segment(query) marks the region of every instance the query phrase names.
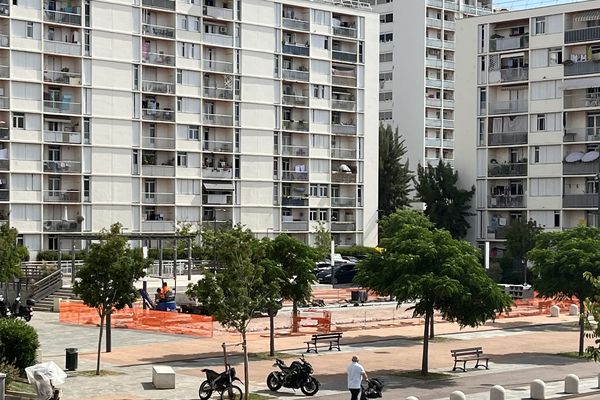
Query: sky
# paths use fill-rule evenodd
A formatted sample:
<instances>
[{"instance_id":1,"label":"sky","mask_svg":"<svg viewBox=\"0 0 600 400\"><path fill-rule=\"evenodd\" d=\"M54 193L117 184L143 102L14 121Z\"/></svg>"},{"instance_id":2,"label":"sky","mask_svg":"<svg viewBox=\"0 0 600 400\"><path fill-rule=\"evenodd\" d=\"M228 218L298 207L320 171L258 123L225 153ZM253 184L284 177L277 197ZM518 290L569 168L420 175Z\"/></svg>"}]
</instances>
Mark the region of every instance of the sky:
<instances>
[{"instance_id":1,"label":"sky","mask_svg":"<svg viewBox=\"0 0 600 400\"><path fill-rule=\"evenodd\" d=\"M493 6L495 9L500 8L505 8L513 10L520 9L540 7L553 5L570 3L582 1L587 1L585 0L493 0Z\"/></svg>"}]
</instances>

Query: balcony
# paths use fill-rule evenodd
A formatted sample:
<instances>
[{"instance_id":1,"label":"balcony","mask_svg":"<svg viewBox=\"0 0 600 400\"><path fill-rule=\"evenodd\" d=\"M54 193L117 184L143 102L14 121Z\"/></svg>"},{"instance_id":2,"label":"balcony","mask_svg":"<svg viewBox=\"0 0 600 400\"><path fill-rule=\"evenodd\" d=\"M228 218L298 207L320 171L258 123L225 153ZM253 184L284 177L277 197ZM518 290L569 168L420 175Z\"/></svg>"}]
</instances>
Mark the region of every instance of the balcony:
<instances>
[{"instance_id":1,"label":"balcony","mask_svg":"<svg viewBox=\"0 0 600 400\"><path fill-rule=\"evenodd\" d=\"M174 204L175 200L175 193L165 193L147 192L143 192L142 204Z\"/></svg>"},{"instance_id":2,"label":"balcony","mask_svg":"<svg viewBox=\"0 0 600 400\"><path fill-rule=\"evenodd\" d=\"M437 48L441 48L442 46L442 40L437 38L427 37L426 38L426 45L429 47Z\"/></svg>"},{"instance_id":3,"label":"balcony","mask_svg":"<svg viewBox=\"0 0 600 400\"><path fill-rule=\"evenodd\" d=\"M44 142L55 143L78 144L82 143L81 142L81 132L65 131L44 131Z\"/></svg>"},{"instance_id":4,"label":"balcony","mask_svg":"<svg viewBox=\"0 0 600 400\"><path fill-rule=\"evenodd\" d=\"M9 47L10 45L10 39L9 35L1 34L0 35L0 47Z\"/></svg>"},{"instance_id":5,"label":"balcony","mask_svg":"<svg viewBox=\"0 0 600 400\"><path fill-rule=\"evenodd\" d=\"M309 72L300 70L282 69L282 78L285 80L289 80L307 82L309 81Z\"/></svg>"},{"instance_id":6,"label":"balcony","mask_svg":"<svg viewBox=\"0 0 600 400\"><path fill-rule=\"evenodd\" d=\"M175 140L171 138L166 138L156 137L142 137L142 147L146 148L163 149L175 149Z\"/></svg>"},{"instance_id":7,"label":"balcony","mask_svg":"<svg viewBox=\"0 0 600 400\"><path fill-rule=\"evenodd\" d=\"M339 110L350 111L354 111L356 108L356 103L355 101L347 100L338 100L332 99L331 104L332 109Z\"/></svg>"},{"instance_id":8,"label":"balcony","mask_svg":"<svg viewBox=\"0 0 600 400\"><path fill-rule=\"evenodd\" d=\"M9 109L10 107L10 98L5 96L1 96L0 99L0 109Z\"/></svg>"},{"instance_id":9,"label":"balcony","mask_svg":"<svg viewBox=\"0 0 600 400\"><path fill-rule=\"evenodd\" d=\"M77 114L81 114L81 104L79 103L68 101L60 101L44 100L44 112L54 113Z\"/></svg>"},{"instance_id":10,"label":"balcony","mask_svg":"<svg viewBox=\"0 0 600 400\"><path fill-rule=\"evenodd\" d=\"M10 67L7 65L0 65L0 78L5 79L9 78L10 76Z\"/></svg>"},{"instance_id":11,"label":"balcony","mask_svg":"<svg viewBox=\"0 0 600 400\"><path fill-rule=\"evenodd\" d=\"M331 151L331 157L334 158L351 159L355 159L356 157L356 151L355 149L343 148L332 148Z\"/></svg>"},{"instance_id":12,"label":"balcony","mask_svg":"<svg viewBox=\"0 0 600 400\"><path fill-rule=\"evenodd\" d=\"M297 121L286 120L282 121L282 130L301 131L305 132L309 130L309 125L307 122L303 121Z\"/></svg>"},{"instance_id":13,"label":"balcony","mask_svg":"<svg viewBox=\"0 0 600 400\"><path fill-rule=\"evenodd\" d=\"M308 231L308 221L283 221L282 224L281 230L284 231Z\"/></svg>"},{"instance_id":14,"label":"balcony","mask_svg":"<svg viewBox=\"0 0 600 400\"><path fill-rule=\"evenodd\" d=\"M522 176L527 176L527 162L521 162L519 163L507 163L497 164L493 163L489 164L488 171L488 177L499 177Z\"/></svg>"},{"instance_id":15,"label":"balcony","mask_svg":"<svg viewBox=\"0 0 600 400\"><path fill-rule=\"evenodd\" d=\"M425 145L428 147L441 147L442 143L442 139L438 138L425 138Z\"/></svg>"},{"instance_id":16,"label":"balcony","mask_svg":"<svg viewBox=\"0 0 600 400\"><path fill-rule=\"evenodd\" d=\"M282 171L282 180L291 181L308 181L308 172L306 171Z\"/></svg>"},{"instance_id":17,"label":"balcony","mask_svg":"<svg viewBox=\"0 0 600 400\"><path fill-rule=\"evenodd\" d=\"M600 165L598 161L592 162L577 162L569 163L563 162L563 175L595 175L599 170Z\"/></svg>"},{"instance_id":18,"label":"balcony","mask_svg":"<svg viewBox=\"0 0 600 400\"><path fill-rule=\"evenodd\" d=\"M203 69L206 71L216 72L231 73L233 72L233 65L231 62L212 60L206 60L206 58L203 62Z\"/></svg>"},{"instance_id":19,"label":"balcony","mask_svg":"<svg viewBox=\"0 0 600 400\"><path fill-rule=\"evenodd\" d=\"M44 10L44 21L49 22L53 22L63 24L77 25L81 25L81 14L72 12L49 10ZM75 10L75 7L69 7L69 9Z\"/></svg>"},{"instance_id":20,"label":"balcony","mask_svg":"<svg viewBox=\"0 0 600 400\"><path fill-rule=\"evenodd\" d=\"M175 59L174 55L170 54L166 54L162 51L157 53L155 52L144 52L141 62L155 65L166 66L175 66Z\"/></svg>"},{"instance_id":21,"label":"balcony","mask_svg":"<svg viewBox=\"0 0 600 400\"><path fill-rule=\"evenodd\" d=\"M309 104L309 98L306 96L299 95L295 94L284 94L282 98L282 102L284 105L299 106L308 106Z\"/></svg>"},{"instance_id":22,"label":"balcony","mask_svg":"<svg viewBox=\"0 0 600 400\"><path fill-rule=\"evenodd\" d=\"M203 195L203 204L208 205L232 205L233 203L233 196L230 194L207 194Z\"/></svg>"},{"instance_id":23,"label":"balcony","mask_svg":"<svg viewBox=\"0 0 600 400\"><path fill-rule=\"evenodd\" d=\"M232 126L233 124L233 116L229 115L215 114L204 114L203 116L203 120L205 124L213 125L228 126Z\"/></svg>"},{"instance_id":24,"label":"balcony","mask_svg":"<svg viewBox=\"0 0 600 400\"><path fill-rule=\"evenodd\" d=\"M223 46L232 47L233 45L233 36L224 34L204 33L202 37L205 44L210 44L219 46Z\"/></svg>"},{"instance_id":25,"label":"balcony","mask_svg":"<svg viewBox=\"0 0 600 400\"><path fill-rule=\"evenodd\" d=\"M10 166L10 164L9 159L0 159L0 171L8 171Z\"/></svg>"},{"instance_id":26,"label":"balcony","mask_svg":"<svg viewBox=\"0 0 600 400\"><path fill-rule=\"evenodd\" d=\"M425 119L425 123L427 127L441 127L442 125L442 120L439 118L426 117Z\"/></svg>"},{"instance_id":27,"label":"balcony","mask_svg":"<svg viewBox=\"0 0 600 400\"><path fill-rule=\"evenodd\" d=\"M338 50L333 50L332 53L332 59L334 60L348 62L356 63L357 61L357 53L353 52L344 51Z\"/></svg>"},{"instance_id":28,"label":"balcony","mask_svg":"<svg viewBox=\"0 0 600 400\"><path fill-rule=\"evenodd\" d=\"M574 62L564 63L564 76L580 75L600 73L600 63L597 61L584 61L582 62Z\"/></svg>"},{"instance_id":29,"label":"balcony","mask_svg":"<svg viewBox=\"0 0 600 400\"><path fill-rule=\"evenodd\" d=\"M331 206L334 207L355 207L356 203L356 199L353 197L332 197L331 200Z\"/></svg>"},{"instance_id":30,"label":"balcony","mask_svg":"<svg viewBox=\"0 0 600 400\"><path fill-rule=\"evenodd\" d=\"M61 161L45 160L43 163L43 172L62 173L81 173L81 162L77 161Z\"/></svg>"},{"instance_id":31,"label":"balcony","mask_svg":"<svg viewBox=\"0 0 600 400\"><path fill-rule=\"evenodd\" d=\"M77 72L68 72L68 68L67 71L57 71L45 70L43 74L44 82L58 83L62 84L77 85L81 85L81 73Z\"/></svg>"},{"instance_id":32,"label":"balcony","mask_svg":"<svg viewBox=\"0 0 600 400\"><path fill-rule=\"evenodd\" d=\"M175 29L167 26L155 25L143 23L142 26L142 35L153 36L162 38L173 39L175 36Z\"/></svg>"},{"instance_id":33,"label":"balcony","mask_svg":"<svg viewBox=\"0 0 600 400\"><path fill-rule=\"evenodd\" d=\"M356 125L348 124L332 123L331 129L332 133L336 134L349 135L356 135L357 129Z\"/></svg>"},{"instance_id":34,"label":"balcony","mask_svg":"<svg viewBox=\"0 0 600 400\"><path fill-rule=\"evenodd\" d=\"M43 230L46 232L75 232L80 230L80 224L75 220L44 220L43 225Z\"/></svg>"},{"instance_id":35,"label":"balcony","mask_svg":"<svg viewBox=\"0 0 600 400\"><path fill-rule=\"evenodd\" d=\"M441 107L442 105L442 100L438 98L428 98L427 96L426 101L426 106L437 107Z\"/></svg>"},{"instance_id":36,"label":"balcony","mask_svg":"<svg viewBox=\"0 0 600 400\"><path fill-rule=\"evenodd\" d=\"M222 230L231 229L232 225L232 221L230 220L203 219L205 220L202 223L202 229L205 230Z\"/></svg>"},{"instance_id":37,"label":"balcony","mask_svg":"<svg viewBox=\"0 0 600 400\"><path fill-rule=\"evenodd\" d=\"M450 119L443 119L443 127L446 128L453 128L454 126L454 121Z\"/></svg>"},{"instance_id":38,"label":"balcony","mask_svg":"<svg viewBox=\"0 0 600 400\"><path fill-rule=\"evenodd\" d=\"M233 179L233 171L231 167L218 168L216 167L202 167L202 178L207 179L207 178L212 179Z\"/></svg>"},{"instance_id":39,"label":"balcony","mask_svg":"<svg viewBox=\"0 0 600 400\"><path fill-rule=\"evenodd\" d=\"M308 155L308 146L290 145L282 145L282 155L289 156L307 157Z\"/></svg>"},{"instance_id":40,"label":"balcony","mask_svg":"<svg viewBox=\"0 0 600 400\"><path fill-rule=\"evenodd\" d=\"M441 28L442 26L442 21L443 20L439 19L428 17L426 20L427 26L430 27L436 27Z\"/></svg>"},{"instance_id":41,"label":"balcony","mask_svg":"<svg viewBox=\"0 0 600 400\"><path fill-rule=\"evenodd\" d=\"M523 81L528 80L528 68L509 68L505 69L500 69L500 76L501 82L506 82Z\"/></svg>"},{"instance_id":42,"label":"balcony","mask_svg":"<svg viewBox=\"0 0 600 400\"><path fill-rule=\"evenodd\" d=\"M518 49L523 49L528 47L529 43L529 35L525 33L525 35L505 37L495 38L490 39L490 52Z\"/></svg>"},{"instance_id":43,"label":"balcony","mask_svg":"<svg viewBox=\"0 0 600 400\"><path fill-rule=\"evenodd\" d=\"M592 41L600 39L600 27L591 27L579 29L570 30L566 30L564 34L564 39L565 43L572 43L581 42Z\"/></svg>"},{"instance_id":44,"label":"balcony","mask_svg":"<svg viewBox=\"0 0 600 400\"><path fill-rule=\"evenodd\" d=\"M598 193L582 193L580 194L565 194L563 197L563 208L598 208Z\"/></svg>"},{"instance_id":45,"label":"balcony","mask_svg":"<svg viewBox=\"0 0 600 400\"><path fill-rule=\"evenodd\" d=\"M82 51L81 44L77 43L69 42L64 42L56 40L44 40L44 48L46 52L72 56L80 56Z\"/></svg>"},{"instance_id":46,"label":"balcony","mask_svg":"<svg viewBox=\"0 0 600 400\"><path fill-rule=\"evenodd\" d=\"M156 121L171 122L175 122L175 112L169 109L160 109L142 108L142 119Z\"/></svg>"},{"instance_id":47,"label":"balcony","mask_svg":"<svg viewBox=\"0 0 600 400\"><path fill-rule=\"evenodd\" d=\"M488 235L494 235L494 237L489 239L506 239L507 233L507 229L505 226L497 227L489 226L488 225L487 230Z\"/></svg>"},{"instance_id":48,"label":"balcony","mask_svg":"<svg viewBox=\"0 0 600 400\"><path fill-rule=\"evenodd\" d=\"M209 141L205 140L203 143L203 150L205 151L216 152L232 152L233 150L233 143L229 141Z\"/></svg>"},{"instance_id":49,"label":"balcony","mask_svg":"<svg viewBox=\"0 0 600 400\"><path fill-rule=\"evenodd\" d=\"M0 128L0 140L10 140L10 129L8 128Z\"/></svg>"},{"instance_id":50,"label":"balcony","mask_svg":"<svg viewBox=\"0 0 600 400\"><path fill-rule=\"evenodd\" d=\"M525 208L525 195L491 195L488 199L488 206L491 208Z\"/></svg>"},{"instance_id":51,"label":"balcony","mask_svg":"<svg viewBox=\"0 0 600 400\"><path fill-rule=\"evenodd\" d=\"M174 166L170 165L160 165L146 164L142 166L142 175L146 176L161 177L173 177L175 174L175 170Z\"/></svg>"},{"instance_id":52,"label":"balcony","mask_svg":"<svg viewBox=\"0 0 600 400\"><path fill-rule=\"evenodd\" d=\"M147 92L162 94L175 94L175 84L167 82L150 81L142 80L142 91Z\"/></svg>"},{"instance_id":53,"label":"balcony","mask_svg":"<svg viewBox=\"0 0 600 400\"><path fill-rule=\"evenodd\" d=\"M354 221L347 222L343 222L341 221L339 222L331 222L331 231L355 231L356 229L356 225Z\"/></svg>"},{"instance_id":54,"label":"balcony","mask_svg":"<svg viewBox=\"0 0 600 400\"><path fill-rule=\"evenodd\" d=\"M442 67L442 60L439 58L432 58L428 57L427 59L426 57L426 65L427 67L440 68Z\"/></svg>"},{"instance_id":55,"label":"balcony","mask_svg":"<svg viewBox=\"0 0 600 400\"><path fill-rule=\"evenodd\" d=\"M207 97L217 99L222 99L229 100L233 99L233 90L231 89L211 87L204 87L203 92L205 97Z\"/></svg>"},{"instance_id":56,"label":"balcony","mask_svg":"<svg viewBox=\"0 0 600 400\"><path fill-rule=\"evenodd\" d=\"M489 114L504 114L519 113L523 113L527 112L528 108L528 100L516 100L512 101L489 102Z\"/></svg>"},{"instance_id":57,"label":"balcony","mask_svg":"<svg viewBox=\"0 0 600 400\"><path fill-rule=\"evenodd\" d=\"M9 0L0 0L0 15L4 16L8 16L10 15L10 11Z\"/></svg>"},{"instance_id":58,"label":"balcony","mask_svg":"<svg viewBox=\"0 0 600 400\"><path fill-rule=\"evenodd\" d=\"M219 19L233 20L234 15L233 14L233 10L228 8L217 7L204 5L203 8L203 15Z\"/></svg>"},{"instance_id":59,"label":"balcony","mask_svg":"<svg viewBox=\"0 0 600 400\"><path fill-rule=\"evenodd\" d=\"M282 27L297 30L308 31L309 29L309 21L305 21L299 19L285 18L286 17L282 18Z\"/></svg>"},{"instance_id":60,"label":"balcony","mask_svg":"<svg viewBox=\"0 0 600 400\"><path fill-rule=\"evenodd\" d=\"M346 37L349 38L357 38L357 31L355 28L351 27L343 27L339 26L341 27L333 27L333 35Z\"/></svg>"},{"instance_id":61,"label":"balcony","mask_svg":"<svg viewBox=\"0 0 600 400\"><path fill-rule=\"evenodd\" d=\"M175 1L173 0L142 0L142 5L145 7L159 8L169 10L175 10Z\"/></svg>"},{"instance_id":62,"label":"balcony","mask_svg":"<svg viewBox=\"0 0 600 400\"><path fill-rule=\"evenodd\" d=\"M600 128L590 127L588 128L565 128L565 132L563 138L563 142L571 142L594 141L600 141Z\"/></svg>"},{"instance_id":63,"label":"balcony","mask_svg":"<svg viewBox=\"0 0 600 400\"><path fill-rule=\"evenodd\" d=\"M171 220L147 220L142 222L141 226L143 232L175 232L175 221Z\"/></svg>"},{"instance_id":64,"label":"balcony","mask_svg":"<svg viewBox=\"0 0 600 400\"><path fill-rule=\"evenodd\" d=\"M44 202L52 202L69 203L73 203L80 202L80 190L50 190L44 191L43 198Z\"/></svg>"},{"instance_id":65,"label":"balcony","mask_svg":"<svg viewBox=\"0 0 600 400\"><path fill-rule=\"evenodd\" d=\"M306 197L302 196L282 196L282 203L280 203L284 206L308 206L308 200Z\"/></svg>"},{"instance_id":66,"label":"balcony","mask_svg":"<svg viewBox=\"0 0 600 400\"><path fill-rule=\"evenodd\" d=\"M303 56L309 56L310 50L306 45L302 45L290 43L284 43L282 51L285 54Z\"/></svg>"},{"instance_id":67,"label":"balcony","mask_svg":"<svg viewBox=\"0 0 600 400\"><path fill-rule=\"evenodd\" d=\"M10 197L10 190L8 189L0 189L0 201L9 201ZM0 217L0 225L4 224L1 221L5 221L5 219Z\"/></svg>"},{"instance_id":68,"label":"balcony","mask_svg":"<svg viewBox=\"0 0 600 400\"><path fill-rule=\"evenodd\" d=\"M593 94L580 94L564 94L564 109L579 108L587 108L594 107L592 108L600 107L600 96Z\"/></svg>"},{"instance_id":69,"label":"balcony","mask_svg":"<svg viewBox=\"0 0 600 400\"><path fill-rule=\"evenodd\" d=\"M526 144L528 139L528 132L503 132L499 133L488 133L488 146L500 146L505 145Z\"/></svg>"},{"instance_id":70,"label":"balcony","mask_svg":"<svg viewBox=\"0 0 600 400\"><path fill-rule=\"evenodd\" d=\"M426 82L426 86L436 88L440 88L442 87L442 83L441 79L437 79L427 78L425 84Z\"/></svg>"},{"instance_id":71,"label":"balcony","mask_svg":"<svg viewBox=\"0 0 600 400\"><path fill-rule=\"evenodd\" d=\"M331 177L331 182L342 183L356 183L356 174L352 173L338 172L332 172Z\"/></svg>"}]
</instances>

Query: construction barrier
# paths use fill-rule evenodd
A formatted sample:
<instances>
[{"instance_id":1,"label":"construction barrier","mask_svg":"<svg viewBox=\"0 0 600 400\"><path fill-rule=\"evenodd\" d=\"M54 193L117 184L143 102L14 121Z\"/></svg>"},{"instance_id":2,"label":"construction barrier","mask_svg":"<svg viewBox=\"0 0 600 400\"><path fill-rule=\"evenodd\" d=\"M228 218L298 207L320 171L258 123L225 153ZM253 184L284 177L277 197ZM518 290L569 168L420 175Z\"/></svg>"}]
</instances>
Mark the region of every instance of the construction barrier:
<instances>
[{"instance_id":1,"label":"construction barrier","mask_svg":"<svg viewBox=\"0 0 600 400\"><path fill-rule=\"evenodd\" d=\"M563 312L568 313L569 309L572 304L578 305L578 301L575 299L566 299L561 301L557 301L552 299L534 297L531 299L527 299L515 300L512 309L506 313L498 314L497 318L510 318L526 316L550 315L550 307L554 305L558 306L562 313Z\"/></svg>"},{"instance_id":2,"label":"construction barrier","mask_svg":"<svg viewBox=\"0 0 600 400\"><path fill-rule=\"evenodd\" d=\"M315 310L303 310L298 312L298 316L296 317L292 316L292 323L294 326L294 317L296 323L299 328L311 328L315 329L319 333L329 333L331 330L331 311Z\"/></svg>"},{"instance_id":3,"label":"construction barrier","mask_svg":"<svg viewBox=\"0 0 600 400\"><path fill-rule=\"evenodd\" d=\"M212 317L193 314L189 314L174 312L167 312L143 309L141 303L137 303L132 307L114 311L111 316L111 327L118 328L153 331L163 333L182 334L203 337L213 337L213 321ZM62 301L59 307L59 320L61 323L99 326L100 320L97 310L86 306L81 302L72 301L68 302Z\"/></svg>"}]
</instances>

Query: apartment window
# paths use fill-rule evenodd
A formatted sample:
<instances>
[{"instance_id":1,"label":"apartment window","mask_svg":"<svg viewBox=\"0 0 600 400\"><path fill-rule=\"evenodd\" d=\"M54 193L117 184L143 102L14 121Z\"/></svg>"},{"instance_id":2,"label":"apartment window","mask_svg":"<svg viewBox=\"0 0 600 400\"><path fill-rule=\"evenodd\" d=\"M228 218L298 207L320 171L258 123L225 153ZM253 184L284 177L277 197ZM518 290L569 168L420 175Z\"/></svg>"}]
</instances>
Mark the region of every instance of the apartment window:
<instances>
[{"instance_id":1,"label":"apartment window","mask_svg":"<svg viewBox=\"0 0 600 400\"><path fill-rule=\"evenodd\" d=\"M29 38L33 38L33 30L34 26L33 22L29 21L27 21L26 26L26 37Z\"/></svg>"},{"instance_id":2,"label":"apartment window","mask_svg":"<svg viewBox=\"0 0 600 400\"><path fill-rule=\"evenodd\" d=\"M23 113L13 113L13 128L20 129L25 129L25 118Z\"/></svg>"},{"instance_id":3,"label":"apartment window","mask_svg":"<svg viewBox=\"0 0 600 400\"><path fill-rule=\"evenodd\" d=\"M393 118L392 113L391 111L387 111L383 112L380 112L379 115L379 120L383 121L387 120L391 120Z\"/></svg>"},{"instance_id":4,"label":"apartment window","mask_svg":"<svg viewBox=\"0 0 600 400\"><path fill-rule=\"evenodd\" d=\"M311 134L311 147L313 148L328 149L329 147L329 136L325 135L313 134Z\"/></svg>"},{"instance_id":5,"label":"apartment window","mask_svg":"<svg viewBox=\"0 0 600 400\"><path fill-rule=\"evenodd\" d=\"M389 23L393 22L393 14L391 13L389 14L381 14L380 17L380 22L383 23Z\"/></svg>"},{"instance_id":6,"label":"apartment window","mask_svg":"<svg viewBox=\"0 0 600 400\"><path fill-rule=\"evenodd\" d=\"M392 52L388 52L386 53L381 53L379 57L379 61L382 62L392 62L393 60L393 54Z\"/></svg>"},{"instance_id":7,"label":"apartment window","mask_svg":"<svg viewBox=\"0 0 600 400\"><path fill-rule=\"evenodd\" d=\"M388 92L380 92L379 95L379 101L391 101L392 99L392 92L390 91Z\"/></svg>"},{"instance_id":8,"label":"apartment window","mask_svg":"<svg viewBox=\"0 0 600 400\"><path fill-rule=\"evenodd\" d=\"M380 42L385 43L394 41L393 40L393 33L382 33L384 34L380 34Z\"/></svg>"},{"instance_id":9,"label":"apartment window","mask_svg":"<svg viewBox=\"0 0 600 400\"><path fill-rule=\"evenodd\" d=\"M91 126L90 119L89 117L85 117L83 123L83 127L84 143L86 144L90 144L91 130Z\"/></svg>"},{"instance_id":10,"label":"apartment window","mask_svg":"<svg viewBox=\"0 0 600 400\"><path fill-rule=\"evenodd\" d=\"M537 114L536 121L537 132L538 131L545 131L546 129L546 114Z\"/></svg>"},{"instance_id":11,"label":"apartment window","mask_svg":"<svg viewBox=\"0 0 600 400\"><path fill-rule=\"evenodd\" d=\"M187 152L178 152L177 155L177 165L183 167L187 167L188 165L188 157Z\"/></svg>"},{"instance_id":12,"label":"apartment window","mask_svg":"<svg viewBox=\"0 0 600 400\"><path fill-rule=\"evenodd\" d=\"M315 98L319 98L321 99L326 98L325 93L325 86L323 85L313 85L313 97Z\"/></svg>"},{"instance_id":13,"label":"apartment window","mask_svg":"<svg viewBox=\"0 0 600 400\"><path fill-rule=\"evenodd\" d=\"M310 187L310 196L313 197L328 197L328 186L323 184L311 184Z\"/></svg>"},{"instance_id":14,"label":"apartment window","mask_svg":"<svg viewBox=\"0 0 600 400\"><path fill-rule=\"evenodd\" d=\"M554 227L556 228L560 227L560 211L554 211Z\"/></svg>"},{"instance_id":15,"label":"apartment window","mask_svg":"<svg viewBox=\"0 0 600 400\"><path fill-rule=\"evenodd\" d=\"M546 17L542 16L543 17L536 17L535 20L535 34L538 35L545 34L546 32Z\"/></svg>"},{"instance_id":16,"label":"apartment window","mask_svg":"<svg viewBox=\"0 0 600 400\"><path fill-rule=\"evenodd\" d=\"M83 181L83 191L84 201L88 202L89 200L90 202L90 176L84 176Z\"/></svg>"},{"instance_id":17,"label":"apartment window","mask_svg":"<svg viewBox=\"0 0 600 400\"><path fill-rule=\"evenodd\" d=\"M84 32L84 55L89 56L91 55L91 40L90 36L91 34L89 29L85 29Z\"/></svg>"},{"instance_id":18,"label":"apartment window","mask_svg":"<svg viewBox=\"0 0 600 400\"><path fill-rule=\"evenodd\" d=\"M182 105L183 101L182 97L177 97L176 104L177 111L180 112L182 111Z\"/></svg>"},{"instance_id":19,"label":"apartment window","mask_svg":"<svg viewBox=\"0 0 600 400\"><path fill-rule=\"evenodd\" d=\"M317 221L318 219L318 209L310 209L309 216L310 220L313 221Z\"/></svg>"},{"instance_id":20,"label":"apartment window","mask_svg":"<svg viewBox=\"0 0 600 400\"><path fill-rule=\"evenodd\" d=\"M138 90L139 88L139 65L135 64L134 66L133 64L133 88L134 90Z\"/></svg>"},{"instance_id":21,"label":"apartment window","mask_svg":"<svg viewBox=\"0 0 600 400\"><path fill-rule=\"evenodd\" d=\"M384 72L386 73L381 73L379 74L379 78L380 82L385 81L391 81L393 78L393 73L391 72Z\"/></svg>"},{"instance_id":22,"label":"apartment window","mask_svg":"<svg viewBox=\"0 0 600 400\"><path fill-rule=\"evenodd\" d=\"M549 66L553 66L562 64L562 49L560 48L550 48L548 51L548 64Z\"/></svg>"},{"instance_id":23,"label":"apartment window","mask_svg":"<svg viewBox=\"0 0 600 400\"><path fill-rule=\"evenodd\" d=\"M181 69L177 69L176 76L176 83L178 84L182 84L183 80L183 71Z\"/></svg>"},{"instance_id":24,"label":"apartment window","mask_svg":"<svg viewBox=\"0 0 600 400\"><path fill-rule=\"evenodd\" d=\"M540 148L539 146L535 146L534 149L534 163L539 163L540 161Z\"/></svg>"},{"instance_id":25,"label":"apartment window","mask_svg":"<svg viewBox=\"0 0 600 400\"><path fill-rule=\"evenodd\" d=\"M199 140L199 126L197 125L192 125L188 126L188 140Z\"/></svg>"}]
</instances>

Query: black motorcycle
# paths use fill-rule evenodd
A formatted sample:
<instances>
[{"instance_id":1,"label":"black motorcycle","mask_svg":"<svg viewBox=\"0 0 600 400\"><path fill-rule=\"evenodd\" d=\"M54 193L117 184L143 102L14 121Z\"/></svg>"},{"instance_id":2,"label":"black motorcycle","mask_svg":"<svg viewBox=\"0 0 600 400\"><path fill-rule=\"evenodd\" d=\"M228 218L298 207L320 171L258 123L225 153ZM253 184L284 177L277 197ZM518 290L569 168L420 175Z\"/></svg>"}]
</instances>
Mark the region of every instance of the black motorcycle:
<instances>
[{"instance_id":1,"label":"black motorcycle","mask_svg":"<svg viewBox=\"0 0 600 400\"><path fill-rule=\"evenodd\" d=\"M235 369L227 365L225 372L219 373L210 369L201 369L206 375L206 380L201 385L199 389L199 397L201 400L205 400L209 399L214 391L219 392L221 400L241 400L243 397L242 389L238 386L233 384L234 381L238 381L241 383L240 379L236 377Z\"/></svg>"},{"instance_id":2,"label":"black motorcycle","mask_svg":"<svg viewBox=\"0 0 600 400\"><path fill-rule=\"evenodd\" d=\"M21 305L21 298L18 293L11 307L12 316L16 318L23 318L27 323L31 320L33 313L33 308L32 308L35 304L35 300L31 299L27 299L26 305Z\"/></svg>"},{"instance_id":3,"label":"black motorcycle","mask_svg":"<svg viewBox=\"0 0 600 400\"><path fill-rule=\"evenodd\" d=\"M288 367L282 359L276 359L274 366L279 367L280 371L274 371L269 374L267 378L267 385L271 391L276 391L283 387L295 389L300 388L303 393L308 396L314 395L318 392L320 385L319 381L315 377L311 376L313 369L310 363L305 360L303 355L301 356L300 361L293 361Z\"/></svg>"},{"instance_id":4,"label":"black motorcycle","mask_svg":"<svg viewBox=\"0 0 600 400\"><path fill-rule=\"evenodd\" d=\"M382 398L382 393L384 386L383 380L379 378L372 378L365 381L361 382L361 400L365 400L375 398Z\"/></svg>"},{"instance_id":5,"label":"black motorcycle","mask_svg":"<svg viewBox=\"0 0 600 400\"><path fill-rule=\"evenodd\" d=\"M0 317L4 318L13 316L12 315L12 313L5 300L3 295L1 293L0 295Z\"/></svg>"}]
</instances>

